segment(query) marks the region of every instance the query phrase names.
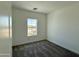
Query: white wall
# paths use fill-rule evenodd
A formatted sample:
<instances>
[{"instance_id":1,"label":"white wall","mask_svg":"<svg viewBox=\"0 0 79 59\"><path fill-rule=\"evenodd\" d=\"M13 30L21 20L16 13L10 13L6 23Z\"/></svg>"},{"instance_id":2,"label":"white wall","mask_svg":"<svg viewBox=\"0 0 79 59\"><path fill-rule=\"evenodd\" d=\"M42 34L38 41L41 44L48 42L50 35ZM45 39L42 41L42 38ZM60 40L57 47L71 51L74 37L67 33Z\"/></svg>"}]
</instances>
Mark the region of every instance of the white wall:
<instances>
[{"instance_id":1,"label":"white wall","mask_svg":"<svg viewBox=\"0 0 79 59\"><path fill-rule=\"evenodd\" d=\"M47 34L48 32L48 40L57 44L61 46L70 50L79 54L79 6L69 6L71 7L62 8L64 9L57 10L49 14L48 15L48 29L47 27L48 31Z\"/></svg>"},{"instance_id":2,"label":"white wall","mask_svg":"<svg viewBox=\"0 0 79 59\"><path fill-rule=\"evenodd\" d=\"M3 39L5 38L0 38L0 57L3 56L3 57L8 56L6 57L11 56L11 51L12 43L12 39L8 38L7 40L7 38ZM9 2L1 2L0 0L0 17L3 16L3 17L6 16L8 17L8 20L10 15L11 17L11 3Z\"/></svg>"},{"instance_id":3,"label":"white wall","mask_svg":"<svg viewBox=\"0 0 79 59\"><path fill-rule=\"evenodd\" d=\"M13 7L12 12L13 18L12 16L13 20L13 41L12 41L14 46L17 45L18 45L31 42L35 41L39 41L40 40L46 39L46 15L41 13L37 13L29 11L28 11L21 9ZM27 37L26 32L27 32L26 25L27 27L26 22L27 18L30 18L28 17L35 18L38 20L38 26L37 24L38 30L37 36L29 37Z\"/></svg>"}]
</instances>

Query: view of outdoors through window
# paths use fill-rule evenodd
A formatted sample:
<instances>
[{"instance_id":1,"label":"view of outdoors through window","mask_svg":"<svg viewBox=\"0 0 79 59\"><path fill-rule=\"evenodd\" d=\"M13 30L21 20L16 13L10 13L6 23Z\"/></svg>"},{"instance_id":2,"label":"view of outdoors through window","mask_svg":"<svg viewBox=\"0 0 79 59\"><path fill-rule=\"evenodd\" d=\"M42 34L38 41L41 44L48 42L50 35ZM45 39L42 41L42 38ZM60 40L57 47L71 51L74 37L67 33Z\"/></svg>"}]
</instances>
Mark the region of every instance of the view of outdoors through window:
<instances>
[{"instance_id":1,"label":"view of outdoors through window","mask_svg":"<svg viewBox=\"0 0 79 59\"><path fill-rule=\"evenodd\" d=\"M27 21L27 36L33 36L37 35L37 19L28 18Z\"/></svg>"},{"instance_id":2,"label":"view of outdoors through window","mask_svg":"<svg viewBox=\"0 0 79 59\"><path fill-rule=\"evenodd\" d=\"M10 17L8 16L0 16L0 38L11 38L12 36L12 20L8 18Z\"/></svg>"}]
</instances>

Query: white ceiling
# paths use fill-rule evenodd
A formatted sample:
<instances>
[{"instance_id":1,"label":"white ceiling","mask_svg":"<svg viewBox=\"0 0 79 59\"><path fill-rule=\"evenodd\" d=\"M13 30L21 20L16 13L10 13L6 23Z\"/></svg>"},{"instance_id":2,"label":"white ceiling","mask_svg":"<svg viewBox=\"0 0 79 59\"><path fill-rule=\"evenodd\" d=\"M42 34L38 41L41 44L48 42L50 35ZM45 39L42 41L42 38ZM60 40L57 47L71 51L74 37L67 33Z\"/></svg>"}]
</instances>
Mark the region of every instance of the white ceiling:
<instances>
[{"instance_id":1,"label":"white ceiling","mask_svg":"<svg viewBox=\"0 0 79 59\"><path fill-rule=\"evenodd\" d=\"M28 10L37 12L48 13L52 11L54 11L58 9L68 7L66 6L71 6L72 4L72 6L76 4L79 4L79 2L78 1L74 2L76 1L17 1L15 2L16 1L12 2L12 4L15 8L16 7ZM39 8L37 10L33 10L33 8Z\"/></svg>"}]
</instances>

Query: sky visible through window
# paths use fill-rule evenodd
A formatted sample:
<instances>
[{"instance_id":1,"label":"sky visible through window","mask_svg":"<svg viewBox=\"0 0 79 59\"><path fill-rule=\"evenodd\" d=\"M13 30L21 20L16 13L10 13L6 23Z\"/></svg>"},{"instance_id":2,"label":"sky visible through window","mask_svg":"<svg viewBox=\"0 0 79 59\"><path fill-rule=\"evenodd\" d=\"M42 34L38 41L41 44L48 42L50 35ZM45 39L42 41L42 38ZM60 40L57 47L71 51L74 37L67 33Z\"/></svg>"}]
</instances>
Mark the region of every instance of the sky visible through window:
<instances>
[{"instance_id":1,"label":"sky visible through window","mask_svg":"<svg viewBox=\"0 0 79 59\"><path fill-rule=\"evenodd\" d=\"M6 16L1 16L0 19L0 27L8 27L9 25L8 17Z\"/></svg>"},{"instance_id":2,"label":"sky visible through window","mask_svg":"<svg viewBox=\"0 0 79 59\"><path fill-rule=\"evenodd\" d=\"M35 19L28 18L27 23L28 21L28 25L37 26L37 20Z\"/></svg>"}]
</instances>

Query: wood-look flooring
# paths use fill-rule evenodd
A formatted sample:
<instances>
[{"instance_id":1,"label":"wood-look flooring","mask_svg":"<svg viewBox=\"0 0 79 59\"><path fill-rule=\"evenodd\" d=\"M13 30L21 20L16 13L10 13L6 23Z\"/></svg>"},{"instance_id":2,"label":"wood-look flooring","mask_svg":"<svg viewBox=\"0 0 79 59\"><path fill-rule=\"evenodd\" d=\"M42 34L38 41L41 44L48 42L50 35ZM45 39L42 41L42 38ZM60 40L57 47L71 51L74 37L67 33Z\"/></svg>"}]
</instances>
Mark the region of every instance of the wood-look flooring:
<instances>
[{"instance_id":1,"label":"wood-look flooring","mask_svg":"<svg viewBox=\"0 0 79 59\"><path fill-rule=\"evenodd\" d=\"M13 47L13 57L79 57L79 55L68 50L57 45L46 40L41 41L28 44L26 44L18 46Z\"/></svg>"}]
</instances>

